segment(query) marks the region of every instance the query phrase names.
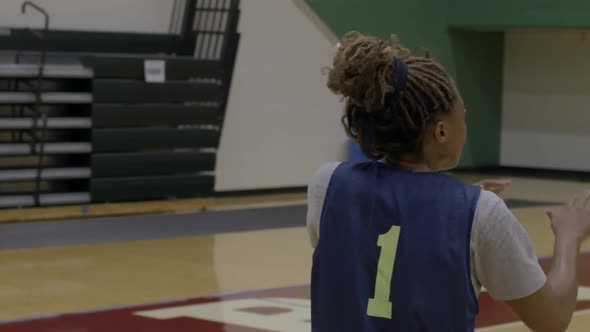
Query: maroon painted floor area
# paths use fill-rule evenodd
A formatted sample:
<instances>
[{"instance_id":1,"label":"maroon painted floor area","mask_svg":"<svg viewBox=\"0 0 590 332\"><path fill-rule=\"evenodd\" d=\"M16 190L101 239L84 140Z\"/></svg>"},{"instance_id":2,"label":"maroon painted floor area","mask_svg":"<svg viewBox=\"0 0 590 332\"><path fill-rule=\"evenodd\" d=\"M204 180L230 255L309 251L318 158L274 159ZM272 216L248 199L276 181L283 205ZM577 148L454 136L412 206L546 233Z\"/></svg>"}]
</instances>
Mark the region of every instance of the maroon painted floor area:
<instances>
[{"instance_id":1,"label":"maroon painted floor area","mask_svg":"<svg viewBox=\"0 0 590 332\"><path fill-rule=\"evenodd\" d=\"M238 294L196 299L159 304L113 309L97 312L70 314L17 322L0 323L0 332L115 332L161 332L165 331L186 332L204 331L209 332L266 332L271 331L193 318L183 317L167 319L156 319L139 316L136 313L155 309L174 308L200 304L225 303L236 300L260 299L264 298L309 299L309 286L295 286L289 288L258 291ZM480 314L477 320L477 327L486 327L513 322L518 320L507 306L494 300L486 293L482 293L480 299ZM292 310L279 303L269 302L263 305L242 307L235 310L256 316L265 317L283 314ZM590 254L584 254L581 259L581 286L590 286ZM583 301L578 304L578 310L590 308L590 301ZM545 270L550 266L550 260L544 259L540 261ZM286 327L285 331L291 331Z\"/></svg>"}]
</instances>

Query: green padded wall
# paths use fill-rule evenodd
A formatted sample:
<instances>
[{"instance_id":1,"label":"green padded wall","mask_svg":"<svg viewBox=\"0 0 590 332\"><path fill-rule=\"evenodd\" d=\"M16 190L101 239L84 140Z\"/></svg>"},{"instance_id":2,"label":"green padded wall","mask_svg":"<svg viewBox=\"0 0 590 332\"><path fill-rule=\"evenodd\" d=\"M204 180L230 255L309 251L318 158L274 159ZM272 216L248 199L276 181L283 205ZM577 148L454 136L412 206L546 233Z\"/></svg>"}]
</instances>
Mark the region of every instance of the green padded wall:
<instances>
[{"instance_id":1,"label":"green padded wall","mask_svg":"<svg viewBox=\"0 0 590 332\"><path fill-rule=\"evenodd\" d=\"M494 0L450 0L449 25L455 27L501 30L515 28L551 28L555 29L568 28L590 28L590 1L583 0Z\"/></svg>"},{"instance_id":2,"label":"green padded wall","mask_svg":"<svg viewBox=\"0 0 590 332\"><path fill-rule=\"evenodd\" d=\"M447 0L414 0L410 1L394 0L306 0L307 3L338 37L351 30L356 30L386 38L392 33L396 33L406 47L425 47L444 65L457 81L468 109L468 140L460 167L472 167L495 166L499 165L499 149L501 102L502 89L503 39L503 32L472 32L460 30L449 30L448 25L448 11L449 5Z\"/></svg>"}]
</instances>

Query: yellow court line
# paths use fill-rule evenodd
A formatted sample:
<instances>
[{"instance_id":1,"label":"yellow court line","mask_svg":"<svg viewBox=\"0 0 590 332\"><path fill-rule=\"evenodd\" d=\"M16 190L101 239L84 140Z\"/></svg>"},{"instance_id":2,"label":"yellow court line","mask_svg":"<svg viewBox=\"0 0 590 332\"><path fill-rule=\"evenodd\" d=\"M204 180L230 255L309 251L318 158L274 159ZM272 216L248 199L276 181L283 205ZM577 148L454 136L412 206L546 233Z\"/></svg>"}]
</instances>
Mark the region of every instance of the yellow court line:
<instances>
[{"instance_id":1,"label":"yellow court line","mask_svg":"<svg viewBox=\"0 0 590 332\"><path fill-rule=\"evenodd\" d=\"M244 204L226 205L214 206L208 210L215 211L227 211L248 209L255 208L265 208L280 207L295 206L299 206L307 204L307 200L292 200L294 201L276 202L270 202L256 203Z\"/></svg>"},{"instance_id":2,"label":"yellow court line","mask_svg":"<svg viewBox=\"0 0 590 332\"><path fill-rule=\"evenodd\" d=\"M0 223L12 223L21 222L42 221L62 219L72 219L92 217L119 216L137 214L160 213L166 213L190 209L194 210L199 209L206 209L214 204L214 198L201 198L197 199L166 201L159 201L124 203L104 204L96 204L77 206L41 207L37 208L15 209L2 210L0 214Z\"/></svg>"},{"instance_id":3,"label":"yellow court line","mask_svg":"<svg viewBox=\"0 0 590 332\"><path fill-rule=\"evenodd\" d=\"M11 209L2 210L0 214L0 223L11 223L71 219L76 219L145 214L178 213L191 213L208 210L218 210L239 209L251 207L272 207L276 206L305 204L306 194L302 193L284 194L215 198L203 198L172 200L101 204L78 206L41 207L37 208Z\"/></svg>"}]
</instances>

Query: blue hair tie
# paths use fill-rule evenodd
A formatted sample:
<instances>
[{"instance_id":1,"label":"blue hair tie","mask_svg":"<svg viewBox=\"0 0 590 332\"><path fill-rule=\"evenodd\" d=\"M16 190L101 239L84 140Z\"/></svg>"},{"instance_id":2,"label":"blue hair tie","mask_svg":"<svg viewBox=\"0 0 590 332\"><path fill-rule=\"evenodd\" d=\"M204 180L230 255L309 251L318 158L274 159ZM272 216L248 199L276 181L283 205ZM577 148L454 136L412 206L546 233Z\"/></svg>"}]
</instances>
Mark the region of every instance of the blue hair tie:
<instances>
[{"instance_id":1,"label":"blue hair tie","mask_svg":"<svg viewBox=\"0 0 590 332\"><path fill-rule=\"evenodd\" d=\"M408 66L402 59L396 58L392 69L393 73L392 77L393 77L394 92L390 96L386 102L386 104L390 104L394 108L398 108L400 101L400 94L406 86L408 75ZM370 148L373 142L376 125L375 112L362 112L361 114L364 116L363 141L365 147L366 147L365 151L370 151ZM352 118L349 113L348 117L349 127L351 126ZM379 158L379 155L373 155L374 158Z\"/></svg>"},{"instance_id":2,"label":"blue hair tie","mask_svg":"<svg viewBox=\"0 0 590 332\"><path fill-rule=\"evenodd\" d=\"M396 58L394 64L394 74L395 80L394 101L399 98L400 92L405 88L408 76L408 67L406 63L402 59Z\"/></svg>"}]
</instances>

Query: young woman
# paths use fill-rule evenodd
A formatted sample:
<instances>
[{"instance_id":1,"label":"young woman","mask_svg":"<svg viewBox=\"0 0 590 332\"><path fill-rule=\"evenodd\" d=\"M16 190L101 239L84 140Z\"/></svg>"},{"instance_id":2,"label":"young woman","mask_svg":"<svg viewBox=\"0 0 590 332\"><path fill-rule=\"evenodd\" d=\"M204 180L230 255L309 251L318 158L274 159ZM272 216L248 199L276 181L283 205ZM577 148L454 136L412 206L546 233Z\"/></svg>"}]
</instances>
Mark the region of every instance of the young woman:
<instances>
[{"instance_id":1,"label":"young woman","mask_svg":"<svg viewBox=\"0 0 590 332\"><path fill-rule=\"evenodd\" d=\"M440 332L474 331L474 319L478 313L478 295L483 286L494 298L506 301L530 328L536 331L565 331L571 319L577 296L577 259L581 243L590 233L590 193L580 194L565 208L549 214L556 240L555 259L551 272L546 276L539 265L526 232L498 196L478 186L468 185L438 172L454 168L458 163L466 137L465 107L457 87L441 65L431 58L415 56L397 44L394 36L390 42L351 32L342 41L329 71L328 88L345 99L346 105L342 121L349 136L358 141L365 154L375 161L363 163L332 163L321 166L309 185L308 227L314 251L312 282L312 331L327 332L435 331ZM503 183L484 183L500 191Z\"/></svg>"}]
</instances>

